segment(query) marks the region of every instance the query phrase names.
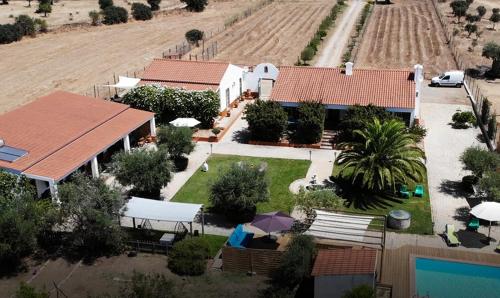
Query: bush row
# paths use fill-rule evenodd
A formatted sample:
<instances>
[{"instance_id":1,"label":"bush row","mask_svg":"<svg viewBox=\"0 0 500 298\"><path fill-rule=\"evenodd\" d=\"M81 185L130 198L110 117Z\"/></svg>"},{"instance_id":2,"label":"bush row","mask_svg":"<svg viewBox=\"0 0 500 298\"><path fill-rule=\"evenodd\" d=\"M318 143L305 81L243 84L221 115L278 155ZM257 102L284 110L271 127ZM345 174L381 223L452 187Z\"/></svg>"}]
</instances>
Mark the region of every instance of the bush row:
<instances>
[{"instance_id":1,"label":"bush row","mask_svg":"<svg viewBox=\"0 0 500 298\"><path fill-rule=\"evenodd\" d=\"M366 3L363 9L357 25L356 24L355 34L351 39L343 56L343 62L345 63L350 61L352 56L352 52L358 41L361 32L371 11L371 3Z\"/></svg>"},{"instance_id":2,"label":"bush row","mask_svg":"<svg viewBox=\"0 0 500 298\"><path fill-rule=\"evenodd\" d=\"M205 128L210 128L213 124L214 118L218 115L220 107L220 102L218 93L210 90L202 91L190 91L182 89L150 85L148 86L142 86L135 88L126 94L123 98L123 102L130 105L135 108L155 112L157 121L161 124L165 124L179 117L191 117L196 119L201 122L201 126Z\"/></svg>"},{"instance_id":3,"label":"bush row","mask_svg":"<svg viewBox=\"0 0 500 298\"><path fill-rule=\"evenodd\" d=\"M38 33L43 32L47 32L48 28L47 22L44 20L36 18L32 18L27 15L19 15L15 20L15 24L8 24L0 25L0 44L5 44L21 40L23 36L30 36L34 37Z\"/></svg>"},{"instance_id":4,"label":"bush row","mask_svg":"<svg viewBox=\"0 0 500 298\"><path fill-rule=\"evenodd\" d=\"M332 8L329 15L324 18L317 31L308 44L301 53L299 61L297 61L296 65L307 65L307 61L312 60L317 52L322 40L326 37L328 30L333 26L338 15L342 10L345 6L344 1L338 0L336 5Z\"/></svg>"}]
</instances>

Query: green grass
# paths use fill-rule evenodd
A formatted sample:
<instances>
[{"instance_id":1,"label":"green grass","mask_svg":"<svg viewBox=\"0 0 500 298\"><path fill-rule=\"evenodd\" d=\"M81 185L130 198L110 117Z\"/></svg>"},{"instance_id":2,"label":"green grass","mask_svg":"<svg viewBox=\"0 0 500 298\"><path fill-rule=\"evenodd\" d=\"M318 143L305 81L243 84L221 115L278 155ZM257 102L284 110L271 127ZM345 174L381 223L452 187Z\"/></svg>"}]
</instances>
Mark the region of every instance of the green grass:
<instances>
[{"instance_id":1,"label":"green grass","mask_svg":"<svg viewBox=\"0 0 500 298\"><path fill-rule=\"evenodd\" d=\"M228 168L231 164L240 161L244 161L258 166L262 162L268 163L267 172L267 178L269 179L270 197L270 201L257 204L257 212L263 212L278 211L291 212L295 203L293 195L289 192L289 185L297 179L304 178L310 165L310 161L304 160L295 160L272 158L248 157L232 155L212 155L207 161L209 168L209 172L203 172L199 169L186 183L173 198L172 201L176 202L195 203L200 203L205 205L205 207L210 207L209 199L210 189L210 185L215 182L221 170Z\"/></svg>"},{"instance_id":2,"label":"green grass","mask_svg":"<svg viewBox=\"0 0 500 298\"><path fill-rule=\"evenodd\" d=\"M359 213L383 215L387 215L392 210L403 210L408 211L411 215L411 225L408 229L401 231L388 229L388 231L416 234L433 234L431 210L427 179L426 177L422 183L425 189L423 198L413 197L406 199L398 197L383 197L367 196L368 198L361 199L360 202L354 202L351 200L346 200L344 206L341 207L342 210ZM332 175L335 178L339 176L339 167L335 165ZM411 191L415 190L415 185L409 184L407 188Z\"/></svg>"},{"instance_id":3,"label":"green grass","mask_svg":"<svg viewBox=\"0 0 500 298\"><path fill-rule=\"evenodd\" d=\"M212 258L216 256L217 253L224 244L228 238L229 237L224 236L214 235L205 234L204 236L200 236L205 239L206 239L209 245L210 253L210 255Z\"/></svg>"}]
</instances>

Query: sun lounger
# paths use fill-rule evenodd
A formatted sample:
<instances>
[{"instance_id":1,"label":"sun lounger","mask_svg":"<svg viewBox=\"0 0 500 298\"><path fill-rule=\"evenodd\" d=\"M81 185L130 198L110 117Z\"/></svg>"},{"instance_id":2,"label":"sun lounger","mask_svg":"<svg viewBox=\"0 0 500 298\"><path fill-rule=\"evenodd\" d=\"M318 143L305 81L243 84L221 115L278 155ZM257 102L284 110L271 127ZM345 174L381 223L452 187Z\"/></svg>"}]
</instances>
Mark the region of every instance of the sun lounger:
<instances>
[{"instance_id":1,"label":"sun lounger","mask_svg":"<svg viewBox=\"0 0 500 298\"><path fill-rule=\"evenodd\" d=\"M445 235L446 241L449 247L450 246L459 246L460 244L456 234L454 225L450 224L447 224L446 226Z\"/></svg>"},{"instance_id":2,"label":"sun lounger","mask_svg":"<svg viewBox=\"0 0 500 298\"><path fill-rule=\"evenodd\" d=\"M479 219L475 218L471 219L468 223L467 228L472 231L477 231L480 225Z\"/></svg>"},{"instance_id":3,"label":"sun lounger","mask_svg":"<svg viewBox=\"0 0 500 298\"><path fill-rule=\"evenodd\" d=\"M499 243L495 250L496 250L496 252L500 253L500 241Z\"/></svg>"},{"instance_id":4,"label":"sun lounger","mask_svg":"<svg viewBox=\"0 0 500 298\"><path fill-rule=\"evenodd\" d=\"M419 197L423 197L424 193L424 189L423 185L417 185L415 190L414 192L414 196Z\"/></svg>"},{"instance_id":5,"label":"sun lounger","mask_svg":"<svg viewBox=\"0 0 500 298\"><path fill-rule=\"evenodd\" d=\"M410 198L411 196L411 192L409 192L406 185L401 185L399 189L399 191L400 195L404 198Z\"/></svg>"}]
</instances>

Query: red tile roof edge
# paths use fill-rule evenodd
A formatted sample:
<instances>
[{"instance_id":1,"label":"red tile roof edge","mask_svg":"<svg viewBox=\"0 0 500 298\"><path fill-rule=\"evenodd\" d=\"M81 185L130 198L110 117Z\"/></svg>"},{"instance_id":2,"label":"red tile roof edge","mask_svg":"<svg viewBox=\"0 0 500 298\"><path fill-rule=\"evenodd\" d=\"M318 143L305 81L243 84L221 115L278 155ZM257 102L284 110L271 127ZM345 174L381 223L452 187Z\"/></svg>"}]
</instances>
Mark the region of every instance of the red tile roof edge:
<instances>
[{"instance_id":1,"label":"red tile roof edge","mask_svg":"<svg viewBox=\"0 0 500 298\"><path fill-rule=\"evenodd\" d=\"M377 250L368 248L357 249L349 248L340 248L338 249L321 249L318 253L312 269L311 276L321 276L344 275L354 275L375 274L376 270L377 254Z\"/></svg>"}]
</instances>

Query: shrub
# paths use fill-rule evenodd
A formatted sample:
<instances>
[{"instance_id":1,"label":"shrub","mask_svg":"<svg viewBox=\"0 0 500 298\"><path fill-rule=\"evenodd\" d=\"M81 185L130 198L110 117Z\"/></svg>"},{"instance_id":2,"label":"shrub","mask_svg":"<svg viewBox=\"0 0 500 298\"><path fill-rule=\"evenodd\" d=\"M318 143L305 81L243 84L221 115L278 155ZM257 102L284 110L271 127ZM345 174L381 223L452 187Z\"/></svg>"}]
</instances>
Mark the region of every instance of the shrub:
<instances>
[{"instance_id":1,"label":"shrub","mask_svg":"<svg viewBox=\"0 0 500 298\"><path fill-rule=\"evenodd\" d=\"M303 60L305 62L312 60L315 54L315 51L313 47L309 46L307 46L301 53L301 60Z\"/></svg>"},{"instance_id":2,"label":"shrub","mask_svg":"<svg viewBox=\"0 0 500 298\"><path fill-rule=\"evenodd\" d=\"M479 17L481 18L486 14L487 10L484 6L480 5L482 6L478 6L476 9L477 12Z\"/></svg>"},{"instance_id":3,"label":"shrub","mask_svg":"<svg viewBox=\"0 0 500 298\"><path fill-rule=\"evenodd\" d=\"M114 5L113 0L98 0L98 3L101 10L103 10L109 7L112 7Z\"/></svg>"},{"instance_id":4,"label":"shrub","mask_svg":"<svg viewBox=\"0 0 500 298\"><path fill-rule=\"evenodd\" d=\"M144 194L158 196L162 187L166 186L171 179L172 165L168 158L168 154L163 150L154 151L152 150L136 149L129 153L125 152L119 152L112 156L111 170L119 182L123 185L129 185L134 187L134 191Z\"/></svg>"},{"instance_id":5,"label":"shrub","mask_svg":"<svg viewBox=\"0 0 500 298\"><path fill-rule=\"evenodd\" d=\"M468 33L468 37L470 37L472 33L477 32L478 28L476 24L474 24L468 23L470 24L466 24L465 29Z\"/></svg>"},{"instance_id":6,"label":"shrub","mask_svg":"<svg viewBox=\"0 0 500 298\"><path fill-rule=\"evenodd\" d=\"M185 33L185 37L188 42L188 43L196 45L198 48L199 44L199 41L203 39L204 34L205 33L197 29L193 29L191 30L190 30Z\"/></svg>"},{"instance_id":7,"label":"shrub","mask_svg":"<svg viewBox=\"0 0 500 298\"><path fill-rule=\"evenodd\" d=\"M218 178L210 188L210 201L215 210L225 215L228 219L238 222L244 222L254 217L256 209L256 204L260 202L265 202L269 200L269 191L266 176L266 172L258 167L253 166L246 163L241 162L232 164L231 167L221 172Z\"/></svg>"},{"instance_id":8,"label":"shrub","mask_svg":"<svg viewBox=\"0 0 500 298\"><path fill-rule=\"evenodd\" d=\"M154 11L156 11L160 9L159 3L160 5L161 1L162 0L147 0L147 3L151 6L151 10Z\"/></svg>"},{"instance_id":9,"label":"shrub","mask_svg":"<svg viewBox=\"0 0 500 298\"><path fill-rule=\"evenodd\" d=\"M183 156L184 154L188 155L192 152L194 148L194 144L192 140L192 130L188 127L177 127L169 125L170 126L164 126L159 129L157 136L158 140L158 144L165 147L172 158L177 158Z\"/></svg>"},{"instance_id":10,"label":"shrub","mask_svg":"<svg viewBox=\"0 0 500 298\"><path fill-rule=\"evenodd\" d=\"M491 68L488 72L488 75L494 77L499 77L500 75L500 44L498 44L494 42L489 42L483 47L482 56L492 60L492 64Z\"/></svg>"},{"instance_id":11,"label":"shrub","mask_svg":"<svg viewBox=\"0 0 500 298\"><path fill-rule=\"evenodd\" d=\"M131 11L132 9L132 15L135 20L148 20L152 19L152 13L151 8L141 3L133 3L132 6Z\"/></svg>"},{"instance_id":12,"label":"shrub","mask_svg":"<svg viewBox=\"0 0 500 298\"><path fill-rule=\"evenodd\" d=\"M34 20L35 24L35 28L37 32L41 32L43 33L48 32L48 26L47 21L42 19L37 18Z\"/></svg>"},{"instance_id":13,"label":"shrub","mask_svg":"<svg viewBox=\"0 0 500 298\"><path fill-rule=\"evenodd\" d=\"M157 121L161 124L167 124L171 121L181 117L194 118L201 122L202 128L209 128L213 126L214 118L218 115L220 107L219 94L211 90L201 91L192 91L175 88L170 88L155 86L140 86L129 91L123 98L123 102L130 105L135 108L155 112Z\"/></svg>"},{"instance_id":14,"label":"shrub","mask_svg":"<svg viewBox=\"0 0 500 298\"><path fill-rule=\"evenodd\" d=\"M488 123L490 116L490 111L491 105L490 101L486 98L485 98L482 105L481 110L481 121L483 125L486 125Z\"/></svg>"},{"instance_id":15,"label":"shrub","mask_svg":"<svg viewBox=\"0 0 500 298\"><path fill-rule=\"evenodd\" d=\"M15 294L15 298L49 298L50 296L50 292L43 290L38 290L24 282L21 282L18 289Z\"/></svg>"},{"instance_id":16,"label":"shrub","mask_svg":"<svg viewBox=\"0 0 500 298\"><path fill-rule=\"evenodd\" d=\"M47 13L51 13L52 11L52 5L51 7L50 3L40 3L37 12L40 13L44 13L44 16L47 17Z\"/></svg>"},{"instance_id":17,"label":"shrub","mask_svg":"<svg viewBox=\"0 0 500 298\"><path fill-rule=\"evenodd\" d=\"M21 40L23 35L18 27L18 26L11 24L6 24L4 25L0 25L0 44L5 44L10 43Z\"/></svg>"},{"instance_id":18,"label":"shrub","mask_svg":"<svg viewBox=\"0 0 500 298\"><path fill-rule=\"evenodd\" d=\"M315 214L314 209L322 209L333 210L337 209L341 206L342 200L340 197L335 194L334 190L330 189L325 189L310 191L306 191L302 188L296 196L296 200L298 208L305 213L308 218L313 218Z\"/></svg>"},{"instance_id":19,"label":"shrub","mask_svg":"<svg viewBox=\"0 0 500 298\"><path fill-rule=\"evenodd\" d=\"M121 23L126 23L128 20L128 13L126 9L122 7L110 6L105 8L103 12L104 16L103 23L109 25Z\"/></svg>"},{"instance_id":20,"label":"shrub","mask_svg":"<svg viewBox=\"0 0 500 298\"><path fill-rule=\"evenodd\" d=\"M491 140L493 140L496 134L497 125L496 118L495 116L492 116L489 121L488 124L487 130L488 138Z\"/></svg>"},{"instance_id":21,"label":"shrub","mask_svg":"<svg viewBox=\"0 0 500 298\"><path fill-rule=\"evenodd\" d=\"M99 24L100 21L101 15L98 11L94 10L93 10L89 12L89 16L91 20L91 24L94 26L100 25Z\"/></svg>"},{"instance_id":22,"label":"shrub","mask_svg":"<svg viewBox=\"0 0 500 298\"><path fill-rule=\"evenodd\" d=\"M187 4L186 9L190 11L200 12L203 11L208 4L208 0L180 0L185 3Z\"/></svg>"},{"instance_id":23,"label":"shrub","mask_svg":"<svg viewBox=\"0 0 500 298\"><path fill-rule=\"evenodd\" d=\"M424 127L418 124L414 124L413 126L407 129L407 132L414 136L414 139L416 143L420 142L425 137L427 133L427 129Z\"/></svg>"},{"instance_id":24,"label":"shrub","mask_svg":"<svg viewBox=\"0 0 500 298\"><path fill-rule=\"evenodd\" d=\"M479 189L485 193L488 200L500 202L500 172L495 171L486 172L484 177L480 179L479 184Z\"/></svg>"},{"instance_id":25,"label":"shrub","mask_svg":"<svg viewBox=\"0 0 500 298\"><path fill-rule=\"evenodd\" d=\"M457 128L462 129L467 128L470 126L475 126L477 122L476 118L472 112L468 111L463 111L465 112L457 111L452 117L452 122L453 120L452 126L453 128Z\"/></svg>"},{"instance_id":26,"label":"shrub","mask_svg":"<svg viewBox=\"0 0 500 298\"><path fill-rule=\"evenodd\" d=\"M292 238L283 255L279 266L273 274L272 277L272 283L283 288L293 289L302 282L305 278L309 277L312 267L315 251L315 245L311 236L305 235L297 235Z\"/></svg>"},{"instance_id":27,"label":"shrub","mask_svg":"<svg viewBox=\"0 0 500 298\"><path fill-rule=\"evenodd\" d=\"M268 141L275 142L280 140L284 133L287 126L287 114L278 102L257 100L254 104L247 105L245 108L245 118L248 123L248 129L253 140Z\"/></svg>"},{"instance_id":28,"label":"shrub","mask_svg":"<svg viewBox=\"0 0 500 298\"><path fill-rule=\"evenodd\" d=\"M375 298L375 291L372 286L368 285L360 285L351 289L345 293L342 297L343 298Z\"/></svg>"},{"instance_id":29,"label":"shrub","mask_svg":"<svg viewBox=\"0 0 500 298\"><path fill-rule=\"evenodd\" d=\"M298 124L297 128L296 137L300 143L310 144L319 142L321 139L324 127L325 115L325 108L323 104L319 102L302 102L298 109Z\"/></svg>"},{"instance_id":30,"label":"shrub","mask_svg":"<svg viewBox=\"0 0 500 298\"><path fill-rule=\"evenodd\" d=\"M172 281L167 279L164 274L147 274L141 273L134 271L129 281L125 282L120 289L120 295L115 297L132 298L162 298L177 297L172 294L174 285Z\"/></svg>"},{"instance_id":31,"label":"shrub","mask_svg":"<svg viewBox=\"0 0 500 298\"><path fill-rule=\"evenodd\" d=\"M497 170L495 169L500 166L500 156L496 153L490 151L477 146L471 146L464 151L460 157L460 160L463 164L465 170L470 170L475 176L481 177L485 172Z\"/></svg>"},{"instance_id":32,"label":"shrub","mask_svg":"<svg viewBox=\"0 0 500 298\"><path fill-rule=\"evenodd\" d=\"M19 30L23 36L35 36L36 34L35 22L33 18L32 18L27 15L19 15L19 16L15 18L15 24L19 29Z\"/></svg>"},{"instance_id":33,"label":"shrub","mask_svg":"<svg viewBox=\"0 0 500 298\"><path fill-rule=\"evenodd\" d=\"M198 237L187 238L175 244L169 253L168 262L168 268L173 272L180 275L200 275L204 273L206 269L207 259L210 255L209 245L205 238Z\"/></svg>"}]
</instances>

